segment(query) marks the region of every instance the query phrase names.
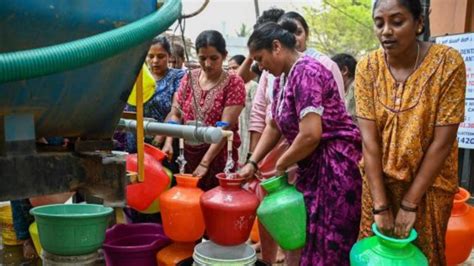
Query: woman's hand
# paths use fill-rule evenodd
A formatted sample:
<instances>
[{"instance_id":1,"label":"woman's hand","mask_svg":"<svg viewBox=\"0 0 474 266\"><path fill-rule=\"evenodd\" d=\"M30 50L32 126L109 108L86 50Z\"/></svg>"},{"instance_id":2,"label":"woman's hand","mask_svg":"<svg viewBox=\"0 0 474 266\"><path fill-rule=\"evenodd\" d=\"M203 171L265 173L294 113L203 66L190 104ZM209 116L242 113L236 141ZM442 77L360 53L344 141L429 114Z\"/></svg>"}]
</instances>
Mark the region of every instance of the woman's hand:
<instances>
[{"instance_id":1,"label":"woman's hand","mask_svg":"<svg viewBox=\"0 0 474 266\"><path fill-rule=\"evenodd\" d=\"M395 220L394 235L400 238L406 238L409 236L410 232L413 227L416 220L417 209L417 205L403 200L400 207Z\"/></svg>"},{"instance_id":2,"label":"woman's hand","mask_svg":"<svg viewBox=\"0 0 474 266\"><path fill-rule=\"evenodd\" d=\"M416 220L416 212L404 211L406 210L400 209L397 215L395 222L394 235L400 238L406 238L409 236L410 232L413 227Z\"/></svg>"},{"instance_id":3,"label":"woman's hand","mask_svg":"<svg viewBox=\"0 0 474 266\"><path fill-rule=\"evenodd\" d=\"M255 168L252 164L248 163L246 164L245 164L243 168L239 170L238 174L246 180L249 180L254 177L255 173L256 173L256 169Z\"/></svg>"},{"instance_id":4,"label":"woman's hand","mask_svg":"<svg viewBox=\"0 0 474 266\"><path fill-rule=\"evenodd\" d=\"M387 236L391 236L393 235L394 225L394 221L392 211L389 209L378 214L374 214L374 220L377 227L381 233Z\"/></svg>"},{"instance_id":5,"label":"woman's hand","mask_svg":"<svg viewBox=\"0 0 474 266\"><path fill-rule=\"evenodd\" d=\"M173 158L173 149L172 144L168 143L168 141L166 141L162 149L162 153L163 152L167 155L168 159L168 161L170 161L171 162Z\"/></svg>"},{"instance_id":6,"label":"woman's hand","mask_svg":"<svg viewBox=\"0 0 474 266\"><path fill-rule=\"evenodd\" d=\"M195 170L194 169L193 176L202 177L208 172L208 168L210 167L203 164L201 162Z\"/></svg>"},{"instance_id":7,"label":"woman's hand","mask_svg":"<svg viewBox=\"0 0 474 266\"><path fill-rule=\"evenodd\" d=\"M165 136L161 135L156 135L153 139L151 143L154 146L159 148L165 140Z\"/></svg>"},{"instance_id":8,"label":"woman's hand","mask_svg":"<svg viewBox=\"0 0 474 266\"><path fill-rule=\"evenodd\" d=\"M281 176L286 174L286 172L287 168L283 166L283 165L280 160L278 160L275 167L275 171L276 171L275 175L277 176Z\"/></svg>"}]
</instances>

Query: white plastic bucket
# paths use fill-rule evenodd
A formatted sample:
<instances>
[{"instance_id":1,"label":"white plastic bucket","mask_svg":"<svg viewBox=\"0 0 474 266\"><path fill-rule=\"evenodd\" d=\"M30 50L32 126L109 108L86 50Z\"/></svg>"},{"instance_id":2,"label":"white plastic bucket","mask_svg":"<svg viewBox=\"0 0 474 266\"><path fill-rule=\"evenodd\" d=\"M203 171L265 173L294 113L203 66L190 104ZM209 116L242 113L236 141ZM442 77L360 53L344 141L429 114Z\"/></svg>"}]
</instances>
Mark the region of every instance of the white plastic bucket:
<instances>
[{"instance_id":1,"label":"white plastic bucket","mask_svg":"<svg viewBox=\"0 0 474 266\"><path fill-rule=\"evenodd\" d=\"M227 265L225 266L238 265L240 266L245 265L254 265L257 260L256 252L253 248L246 244L242 244L237 246L221 246L216 244L211 241L207 241L199 244L195 247L193 255L194 264L192 265L199 266L204 266L211 265L216 266Z\"/></svg>"}]
</instances>

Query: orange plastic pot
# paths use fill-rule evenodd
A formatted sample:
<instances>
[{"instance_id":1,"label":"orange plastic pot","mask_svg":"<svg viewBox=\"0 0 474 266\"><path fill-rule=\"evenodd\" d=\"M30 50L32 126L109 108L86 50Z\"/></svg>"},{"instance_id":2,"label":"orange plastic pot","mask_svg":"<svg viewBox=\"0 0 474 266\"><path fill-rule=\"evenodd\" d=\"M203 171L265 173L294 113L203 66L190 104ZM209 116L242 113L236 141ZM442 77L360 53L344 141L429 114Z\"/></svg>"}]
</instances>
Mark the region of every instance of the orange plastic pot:
<instances>
[{"instance_id":1,"label":"orange plastic pot","mask_svg":"<svg viewBox=\"0 0 474 266\"><path fill-rule=\"evenodd\" d=\"M178 185L160 195L160 202L162 221L165 234L171 239L176 242L192 242L198 240L203 236L205 227L199 200L203 192L197 185L199 178L186 174L176 174L175 177Z\"/></svg>"},{"instance_id":2,"label":"orange plastic pot","mask_svg":"<svg viewBox=\"0 0 474 266\"><path fill-rule=\"evenodd\" d=\"M248 240L256 215L256 211L259 204L258 198L253 194L243 189L241 186L244 179L239 176L232 178L226 178L225 173L219 173L216 177L219 181L219 186L204 193L201 197L201 207L203 212L206 229L207 234L210 240L220 245L227 246L238 245L244 243Z\"/></svg>"},{"instance_id":3,"label":"orange plastic pot","mask_svg":"<svg viewBox=\"0 0 474 266\"><path fill-rule=\"evenodd\" d=\"M466 202L470 197L470 193L466 190L460 187L458 192L455 196L452 210L448 225L446 236L446 248L445 252L448 265L454 265L461 264L469 258L474 242L474 210Z\"/></svg>"},{"instance_id":4,"label":"orange plastic pot","mask_svg":"<svg viewBox=\"0 0 474 266\"><path fill-rule=\"evenodd\" d=\"M155 213L159 212L160 208L158 203L160 194L170 187L171 180L161 163L161 161L165 158L165 154L160 150L149 144L145 144L144 149L145 152L144 157L144 182L131 184L127 186L126 191L127 204L132 208L143 213ZM127 171L138 172L137 154L129 154L126 159L126 167Z\"/></svg>"},{"instance_id":5,"label":"orange plastic pot","mask_svg":"<svg viewBox=\"0 0 474 266\"><path fill-rule=\"evenodd\" d=\"M259 233L258 222L258 218L256 218L252 227L250 235L250 238L252 242L256 243L260 241Z\"/></svg>"},{"instance_id":6,"label":"orange plastic pot","mask_svg":"<svg viewBox=\"0 0 474 266\"><path fill-rule=\"evenodd\" d=\"M158 266L174 266L183 260L193 255L194 248L195 244L194 242L188 243L184 243L176 242L164 248L158 252L156 257Z\"/></svg>"}]
</instances>

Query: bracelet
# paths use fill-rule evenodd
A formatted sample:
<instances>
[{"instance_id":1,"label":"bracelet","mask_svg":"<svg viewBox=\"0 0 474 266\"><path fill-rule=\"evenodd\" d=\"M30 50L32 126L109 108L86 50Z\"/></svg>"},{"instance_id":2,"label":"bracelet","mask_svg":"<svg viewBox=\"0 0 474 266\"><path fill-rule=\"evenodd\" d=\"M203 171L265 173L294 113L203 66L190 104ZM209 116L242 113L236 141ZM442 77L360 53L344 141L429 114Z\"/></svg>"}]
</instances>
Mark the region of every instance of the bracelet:
<instances>
[{"instance_id":1,"label":"bracelet","mask_svg":"<svg viewBox=\"0 0 474 266\"><path fill-rule=\"evenodd\" d=\"M382 206L381 208L377 209L373 208L372 211L373 215L376 215L386 211L390 210L391 206L389 205L385 205L387 206Z\"/></svg>"},{"instance_id":2,"label":"bracelet","mask_svg":"<svg viewBox=\"0 0 474 266\"><path fill-rule=\"evenodd\" d=\"M247 159L246 157L247 161L251 158L251 157L253 153L252 152L248 152L247 155Z\"/></svg>"},{"instance_id":3,"label":"bracelet","mask_svg":"<svg viewBox=\"0 0 474 266\"><path fill-rule=\"evenodd\" d=\"M205 168L209 168L209 166L202 163L199 163L199 166L201 166Z\"/></svg>"},{"instance_id":4,"label":"bracelet","mask_svg":"<svg viewBox=\"0 0 474 266\"><path fill-rule=\"evenodd\" d=\"M260 169L259 168L257 162L253 161L255 160L248 159L246 163L249 164L250 164L254 167L256 171Z\"/></svg>"},{"instance_id":5,"label":"bracelet","mask_svg":"<svg viewBox=\"0 0 474 266\"><path fill-rule=\"evenodd\" d=\"M400 205L400 209L401 209L408 212L415 212L415 214L418 210L418 206L414 207L409 207L405 205L402 202Z\"/></svg>"}]
</instances>

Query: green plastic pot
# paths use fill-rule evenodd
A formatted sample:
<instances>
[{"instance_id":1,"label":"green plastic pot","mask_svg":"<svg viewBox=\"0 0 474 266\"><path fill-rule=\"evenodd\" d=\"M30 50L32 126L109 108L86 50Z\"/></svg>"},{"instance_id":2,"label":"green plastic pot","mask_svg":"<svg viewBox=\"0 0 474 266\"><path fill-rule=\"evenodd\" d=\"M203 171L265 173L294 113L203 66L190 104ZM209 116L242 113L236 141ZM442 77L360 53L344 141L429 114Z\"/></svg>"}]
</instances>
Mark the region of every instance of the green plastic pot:
<instances>
[{"instance_id":1,"label":"green plastic pot","mask_svg":"<svg viewBox=\"0 0 474 266\"><path fill-rule=\"evenodd\" d=\"M169 169L167 167L163 167L164 170L170 179L169 186L168 184L168 189L170 188L173 181L173 172Z\"/></svg>"},{"instance_id":2,"label":"green plastic pot","mask_svg":"<svg viewBox=\"0 0 474 266\"><path fill-rule=\"evenodd\" d=\"M393 238L382 234L378 229L374 223L372 229L375 235L361 240L356 243L351 250L350 255L350 262L352 266L360 266L364 265L371 266L377 266L381 265L388 266L401 266L410 265L423 266L428 265L427 259L421 251L415 246L410 243L417 238L417 232L413 229L412 229L408 238L402 239Z\"/></svg>"},{"instance_id":3,"label":"green plastic pot","mask_svg":"<svg viewBox=\"0 0 474 266\"><path fill-rule=\"evenodd\" d=\"M35 218L38 228L40 238L40 242L44 250L54 255L69 256L76 256L88 254L94 252L101 247L105 237L105 233L107 225L107 217L112 213L113 209L109 207L105 207L101 205L87 204L56 204L37 207L30 210L30 212Z\"/></svg>"},{"instance_id":4,"label":"green plastic pot","mask_svg":"<svg viewBox=\"0 0 474 266\"><path fill-rule=\"evenodd\" d=\"M261 185L268 193L261 203L257 211L257 215L259 220L277 243L285 250L293 250L301 248L306 244L306 211L303 194L296 190L294 186L288 184L287 175L282 175L271 178L261 183Z\"/></svg>"}]
</instances>

